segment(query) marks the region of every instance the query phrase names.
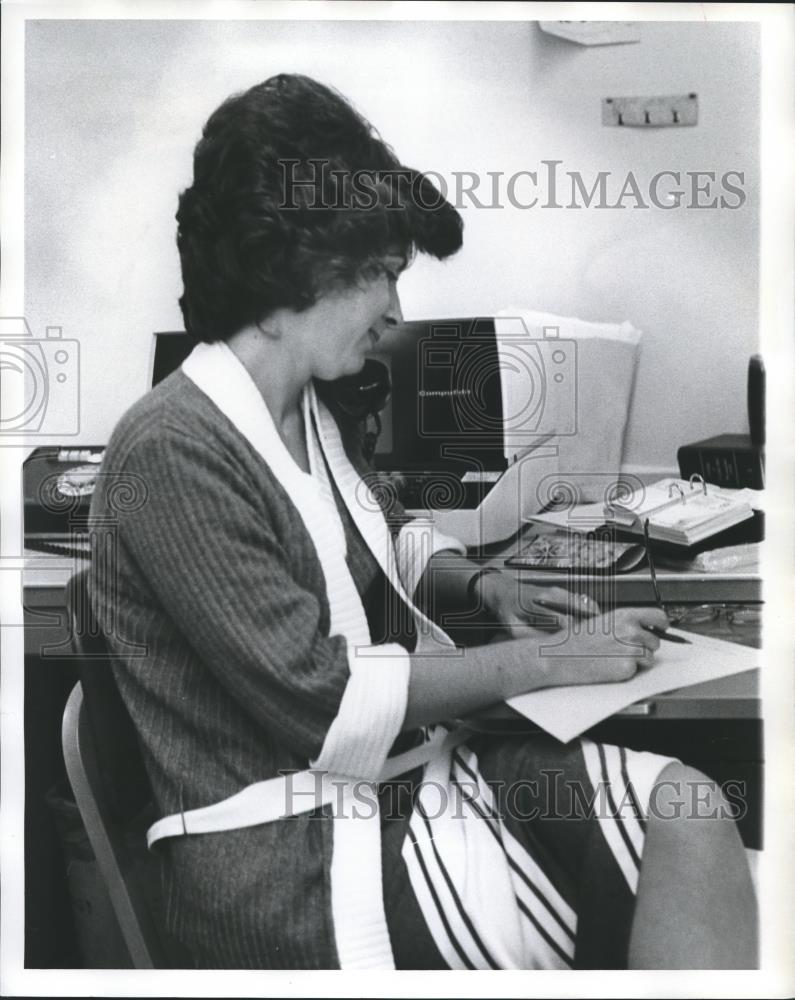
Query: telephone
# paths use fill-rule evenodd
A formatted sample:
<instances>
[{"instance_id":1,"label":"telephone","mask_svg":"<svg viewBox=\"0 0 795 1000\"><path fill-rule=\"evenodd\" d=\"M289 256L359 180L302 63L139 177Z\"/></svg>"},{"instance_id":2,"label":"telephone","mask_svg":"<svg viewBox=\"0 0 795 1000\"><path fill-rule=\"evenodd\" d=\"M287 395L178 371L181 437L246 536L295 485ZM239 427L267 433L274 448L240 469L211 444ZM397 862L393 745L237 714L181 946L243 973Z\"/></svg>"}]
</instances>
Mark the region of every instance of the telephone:
<instances>
[{"instance_id":1,"label":"telephone","mask_svg":"<svg viewBox=\"0 0 795 1000\"><path fill-rule=\"evenodd\" d=\"M388 367L382 362L368 358L360 372L328 382L318 381L318 391L321 398L332 410L337 409L357 424L361 434L361 444L364 457L368 463L372 460L381 430L380 412L387 406L392 388Z\"/></svg>"},{"instance_id":2,"label":"telephone","mask_svg":"<svg viewBox=\"0 0 795 1000\"><path fill-rule=\"evenodd\" d=\"M86 555L88 548L86 529L88 512L95 483L105 449L100 446L69 448L46 446L35 449L23 464L24 545L27 549L65 555Z\"/></svg>"},{"instance_id":3,"label":"telephone","mask_svg":"<svg viewBox=\"0 0 795 1000\"><path fill-rule=\"evenodd\" d=\"M23 465L24 521L25 548L56 554L85 555L88 547L87 518L93 490L104 452L101 446L75 448L43 447L35 449ZM333 412L348 418L356 432L366 463L371 462L381 430L380 412L386 406L391 394L391 382L387 365L369 358L359 373L329 382L318 382L318 394Z\"/></svg>"}]
</instances>

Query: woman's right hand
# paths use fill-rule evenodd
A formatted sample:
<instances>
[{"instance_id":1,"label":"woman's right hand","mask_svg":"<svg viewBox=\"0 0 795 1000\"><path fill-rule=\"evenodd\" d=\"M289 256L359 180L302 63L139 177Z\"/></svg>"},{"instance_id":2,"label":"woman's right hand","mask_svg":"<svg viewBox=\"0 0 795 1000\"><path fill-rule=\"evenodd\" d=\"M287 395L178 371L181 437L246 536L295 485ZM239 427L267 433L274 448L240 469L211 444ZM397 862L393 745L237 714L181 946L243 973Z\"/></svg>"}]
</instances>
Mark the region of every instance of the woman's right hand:
<instances>
[{"instance_id":1,"label":"woman's right hand","mask_svg":"<svg viewBox=\"0 0 795 1000\"><path fill-rule=\"evenodd\" d=\"M664 612L657 608L619 608L610 613L587 619L567 619L561 632L536 636L517 641L532 643L536 660L542 665L545 677L543 687L625 681L633 677L639 668L648 668L652 664L655 651L659 648L660 639L643 626L668 627L669 622ZM524 679L520 674L515 679L520 686ZM524 687L514 693L521 693L529 688Z\"/></svg>"},{"instance_id":2,"label":"woman's right hand","mask_svg":"<svg viewBox=\"0 0 795 1000\"><path fill-rule=\"evenodd\" d=\"M664 613L656 608L625 608L597 617L577 619L561 615L561 631L551 633L527 628L525 636L498 643L452 651L452 655L441 655L437 652L411 654L411 672L404 728L409 729L453 718L459 718L502 700L533 690L554 686L625 681L634 675L640 666L649 666L660 640L643 626L667 627L669 623Z\"/></svg>"}]
</instances>

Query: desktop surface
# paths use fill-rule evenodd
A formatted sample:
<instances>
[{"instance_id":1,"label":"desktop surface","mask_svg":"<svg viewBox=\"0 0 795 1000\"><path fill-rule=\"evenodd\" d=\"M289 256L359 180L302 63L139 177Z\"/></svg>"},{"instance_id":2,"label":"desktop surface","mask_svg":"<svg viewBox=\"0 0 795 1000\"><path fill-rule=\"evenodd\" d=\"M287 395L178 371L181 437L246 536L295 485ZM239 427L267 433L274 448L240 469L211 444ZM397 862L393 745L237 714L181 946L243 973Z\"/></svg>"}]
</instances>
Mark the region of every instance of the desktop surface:
<instances>
[{"instance_id":1,"label":"desktop surface","mask_svg":"<svg viewBox=\"0 0 795 1000\"><path fill-rule=\"evenodd\" d=\"M700 573L657 569L657 577L663 602L675 604L727 603L732 604L758 603L762 601L762 580L760 574L742 571L734 573ZM543 587L558 586L586 594L602 605L655 604L656 600L648 570L640 569L626 573L609 576L580 573L572 574L542 570L516 569L517 577L526 583ZM491 557L484 565L503 567L503 559Z\"/></svg>"},{"instance_id":2,"label":"desktop surface","mask_svg":"<svg viewBox=\"0 0 795 1000\"><path fill-rule=\"evenodd\" d=\"M621 715L641 715L652 719L693 718L759 718L761 714L759 694L758 671L749 671L658 696L652 701L630 706ZM690 574L659 571L660 585L664 595L670 595L670 600L685 602L685 595L696 595L694 601L718 604L754 601L760 590L760 577L747 574ZM86 564L81 558L52 555L26 550L23 579L26 596L25 605L35 616L38 607L54 605L70 576ZM713 621L690 627L693 631L758 648L762 647L759 624L741 630L732 628L722 616ZM618 587L616 604L653 603L653 595L647 574L626 574L628 587ZM519 570L520 578L542 586L567 586L565 574ZM526 727L528 722L506 705L499 705L478 716L484 719L521 719ZM593 578L595 585L604 587L604 578ZM577 577L578 590L588 581Z\"/></svg>"}]
</instances>

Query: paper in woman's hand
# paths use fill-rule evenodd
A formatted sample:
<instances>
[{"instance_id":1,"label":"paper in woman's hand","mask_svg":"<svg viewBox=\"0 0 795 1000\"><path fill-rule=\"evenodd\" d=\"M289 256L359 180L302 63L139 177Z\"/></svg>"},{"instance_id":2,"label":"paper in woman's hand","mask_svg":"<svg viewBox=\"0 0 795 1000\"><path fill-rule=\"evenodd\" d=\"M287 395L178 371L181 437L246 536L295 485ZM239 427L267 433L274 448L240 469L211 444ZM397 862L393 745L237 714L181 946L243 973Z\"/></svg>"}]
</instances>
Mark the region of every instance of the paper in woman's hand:
<instances>
[{"instance_id":1,"label":"paper in woman's hand","mask_svg":"<svg viewBox=\"0 0 795 1000\"><path fill-rule=\"evenodd\" d=\"M566 686L543 689L514 697L507 702L510 706L562 742L568 742L600 722L631 704L665 692L753 669L759 665L759 651L721 640L670 630L677 634L687 635L690 644L661 643L651 667L639 670L633 678L625 682ZM544 646L544 655L552 654L554 637L550 637L549 643Z\"/></svg>"}]
</instances>

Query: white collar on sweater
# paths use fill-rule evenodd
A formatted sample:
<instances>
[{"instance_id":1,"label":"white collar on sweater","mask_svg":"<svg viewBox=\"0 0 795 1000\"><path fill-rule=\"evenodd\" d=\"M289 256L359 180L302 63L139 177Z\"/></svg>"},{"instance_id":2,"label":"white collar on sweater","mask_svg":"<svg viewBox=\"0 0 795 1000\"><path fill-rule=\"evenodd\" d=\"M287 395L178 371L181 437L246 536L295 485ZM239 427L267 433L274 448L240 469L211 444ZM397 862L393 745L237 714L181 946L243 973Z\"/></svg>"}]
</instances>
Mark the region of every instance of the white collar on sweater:
<instances>
[{"instance_id":1,"label":"white collar on sweater","mask_svg":"<svg viewBox=\"0 0 795 1000\"><path fill-rule=\"evenodd\" d=\"M410 579L409 592L413 592L419 575L417 567L423 567L434 550L444 548L465 551L460 543L434 530L431 522L410 525L411 531L401 533L402 551L397 555L378 500L348 459L336 421L325 406L318 400L312 383L305 387L302 404L311 474L304 473L293 459L277 431L271 413L247 370L224 342L198 344L182 366L183 371L216 405L266 462L297 508L319 554L329 525L314 528L322 511L337 526L339 519L326 476L326 462L331 470L336 485L356 526L391 585L413 611L422 637L436 647L453 645L448 637L414 605L403 582ZM342 551L344 556L344 531L340 524ZM327 565L321 560L328 586Z\"/></svg>"},{"instance_id":2,"label":"white collar on sweater","mask_svg":"<svg viewBox=\"0 0 795 1000\"><path fill-rule=\"evenodd\" d=\"M315 547L323 573L330 613L330 634L345 636L351 676L314 768L336 774L374 781L382 769L387 755L404 722L411 662L405 649L396 644L371 646L366 615L346 562L344 532L325 475L324 454L360 531L384 570L402 592L389 551L389 533L381 513L356 503L355 490L359 480L343 452L333 419L319 404L310 385L302 398L312 474L308 476L298 467L278 434L271 414L250 375L225 343L197 345L182 367L185 374L213 401L264 460L297 509ZM375 788L371 785L374 807L369 819L353 820L354 788L350 782L344 803L334 821L334 843L330 875L332 911L338 955L343 968L395 968L383 904L379 815ZM313 416L320 434L319 442L311 429ZM362 784L357 782L356 796L362 796Z\"/></svg>"}]
</instances>

